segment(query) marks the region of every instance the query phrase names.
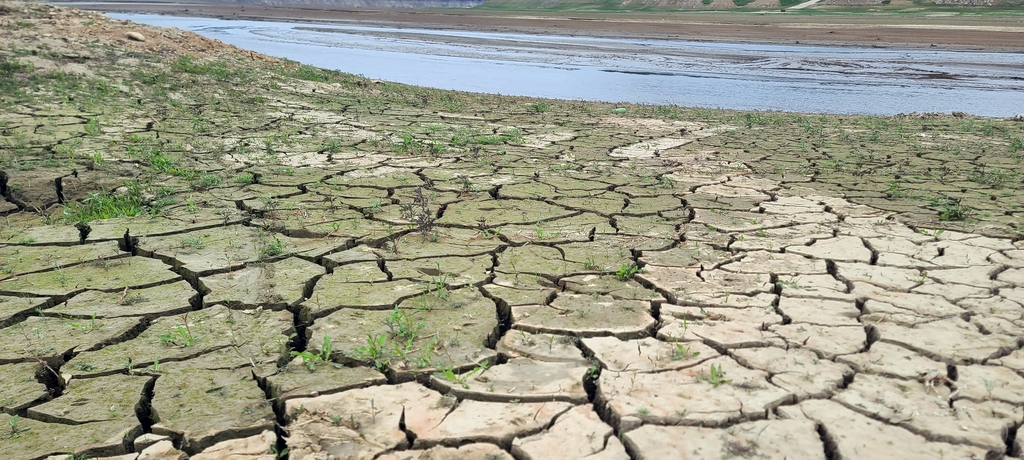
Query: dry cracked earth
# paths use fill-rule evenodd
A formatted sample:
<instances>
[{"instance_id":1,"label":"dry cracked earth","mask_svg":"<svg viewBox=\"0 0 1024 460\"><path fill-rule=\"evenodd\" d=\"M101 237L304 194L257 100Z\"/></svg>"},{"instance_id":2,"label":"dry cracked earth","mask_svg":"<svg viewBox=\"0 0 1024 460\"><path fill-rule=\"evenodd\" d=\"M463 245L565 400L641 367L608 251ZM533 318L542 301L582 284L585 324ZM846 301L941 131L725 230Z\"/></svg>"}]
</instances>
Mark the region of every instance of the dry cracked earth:
<instances>
[{"instance_id":1,"label":"dry cracked earth","mask_svg":"<svg viewBox=\"0 0 1024 460\"><path fill-rule=\"evenodd\" d=\"M345 76L341 82L294 77L312 69L291 66L248 81L267 95L249 107L227 106L233 80L189 60L171 75L158 73L183 50L236 55L258 67L271 60L170 32L44 6L15 4L4 12L14 43L34 43L42 33L56 34L45 52L5 55L8 73L27 90L3 101L3 224L0 235L0 457L15 459L527 459L812 458L993 459L1024 455L1018 430L1024 418L1024 241L1013 235L1019 192L987 183L963 193L980 193L972 228L935 218L949 209L908 202L907 186L897 196L867 193L884 179L865 178L859 193L840 193L812 154L787 156L721 146L764 129L744 115L718 121L621 116L604 106L427 92ZM49 65L81 86L48 90L32 78ZM822 149L844 136L875 137L871 131L838 126ZM89 78L109 78L115 94L97 94ZM997 134L988 148L1017 150ZM126 30L144 33L147 42L123 41ZM776 165L800 161L809 165L799 173ZM10 71L14 55L36 64ZM94 96L117 111L80 101ZM778 141L764 133L753 144ZM983 215L988 200L1000 211ZM1008 120L999 129L1022 129Z\"/></svg>"}]
</instances>

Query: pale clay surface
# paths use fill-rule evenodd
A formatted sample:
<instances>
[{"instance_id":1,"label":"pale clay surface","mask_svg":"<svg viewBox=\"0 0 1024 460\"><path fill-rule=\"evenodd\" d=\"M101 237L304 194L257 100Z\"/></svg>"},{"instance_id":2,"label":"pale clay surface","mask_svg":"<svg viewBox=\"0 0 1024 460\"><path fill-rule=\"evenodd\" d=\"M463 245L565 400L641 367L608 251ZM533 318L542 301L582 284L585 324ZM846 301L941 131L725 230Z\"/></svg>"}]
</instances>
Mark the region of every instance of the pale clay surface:
<instances>
[{"instance_id":1,"label":"pale clay surface","mask_svg":"<svg viewBox=\"0 0 1024 460\"><path fill-rule=\"evenodd\" d=\"M845 458L954 458L980 458L1007 451L1007 436L1021 424L1024 386L1017 350L1023 325L1019 269L981 260L1018 261L1020 254L1002 241L961 236L955 242L908 230L879 212L871 221L853 224L837 219L828 225L834 235L795 245L786 237L765 249L749 252L725 247L711 264L684 243L662 242L640 251L640 260L647 263L633 288L609 275L595 274L558 284L557 280L590 271L581 264L536 262L524 255L527 276L502 265L503 277L492 276L500 268L484 264L483 272L434 307L444 310L455 297L466 306L437 324L422 316L431 334L462 334L462 341L480 341L471 351L437 351L460 367L450 378L436 372L424 384L363 380L333 387L317 384L328 396L303 391L299 383L284 384L303 396L286 400L286 442L291 458L529 458L712 458L753 455L769 458L825 458L831 450ZM362 308L358 297L338 306L324 305L330 289L348 289L315 271L277 271L271 288L283 296L244 290L229 297L205 296L208 302L233 306L238 315L272 315L252 310L302 304L302 284L319 277L320 307L307 310L314 323ZM211 445L210 433L167 428L164 433L198 437L180 444L206 450L192 458L265 459L274 435L233 438L262 425L225 420L210 429L238 441ZM380 265L343 262L333 266L333 277L354 275L361 292L395 303L385 290L373 295L375 284L397 288L423 303L431 300L431 291L366 273ZM803 196L800 205L774 206L772 225L800 225L809 218L783 213L829 214L807 203L823 203L823 196ZM244 268L202 278L215 293L240 289L235 281L258 277L269 268ZM388 311L349 316L365 330L386 332ZM384 367L399 376L435 372L411 359L393 359ZM358 337L331 335L334 352L351 354L366 343ZM276 372L270 362L257 363L257 375L308 373L298 360ZM140 458L175 458L163 442L150 447ZM962 248L962 259L950 250L940 262L927 247L936 244ZM79 351L111 338L97 333L74 343ZM387 267L400 261L382 249L367 254ZM598 234L593 240L606 247L624 244L618 236ZM430 262L403 277L431 280ZM506 311L478 292L480 288L514 305ZM888 255L901 255L899 268L871 264ZM714 191L727 194L735 175L724 179ZM310 350L322 350L320 331L309 340ZM508 331L496 324L504 313L511 322ZM729 233L735 243L755 231ZM848 206L840 200L828 199L832 210ZM486 369L476 364L501 356ZM490 324L474 336L475 324ZM481 302L491 305L478 311L472 305ZM452 230L453 241L467 237Z\"/></svg>"}]
</instances>

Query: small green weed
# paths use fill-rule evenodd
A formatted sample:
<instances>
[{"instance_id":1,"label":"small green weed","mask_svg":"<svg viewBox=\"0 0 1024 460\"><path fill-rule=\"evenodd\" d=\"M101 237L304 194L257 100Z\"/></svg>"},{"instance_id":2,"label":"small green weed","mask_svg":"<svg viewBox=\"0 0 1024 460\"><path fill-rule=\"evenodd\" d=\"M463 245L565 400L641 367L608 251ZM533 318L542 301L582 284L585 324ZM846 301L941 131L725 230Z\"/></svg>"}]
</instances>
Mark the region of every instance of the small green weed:
<instances>
[{"instance_id":1,"label":"small green weed","mask_svg":"<svg viewBox=\"0 0 1024 460\"><path fill-rule=\"evenodd\" d=\"M973 209L963 204L961 198L943 197L935 197L929 199L931 206L937 210L939 214L939 220L944 221L967 221L973 214Z\"/></svg>"},{"instance_id":2,"label":"small green weed","mask_svg":"<svg viewBox=\"0 0 1024 460\"><path fill-rule=\"evenodd\" d=\"M405 341L414 340L418 337L418 332L426 326L423 322L414 322L412 316L406 311L396 307L391 314L384 320L393 336Z\"/></svg>"},{"instance_id":3,"label":"small green weed","mask_svg":"<svg viewBox=\"0 0 1024 460\"><path fill-rule=\"evenodd\" d=\"M537 102L529 105L528 110L534 113L544 113L550 111L550 105L546 102Z\"/></svg>"},{"instance_id":4,"label":"small green weed","mask_svg":"<svg viewBox=\"0 0 1024 460\"><path fill-rule=\"evenodd\" d=\"M102 130L100 126L98 117L90 117L84 128L85 132L90 135L93 136L100 134Z\"/></svg>"},{"instance_id":5,"label":"small green weed","mask_svg":"<svg viewBox=\"0 0 1024 460\"><path fill-rule=\"evenodd\" d=\"M615 274L616 278L621 281L626 281L631 279L637 274L641 272L641 269L634 263L628 263L622 265L619 270Z\"/></svg>"},{"instance_id":6,"label":"small green weed","mask_svg":"<svg viewBox=\"0 0 1024 460\"><path fill-rule=\"evenodd\" d=\"M721 365L716 365L712 364L709 373L702 371L697 375L697 381L704 381L710 383L715 388L721 385L730 383L732 381L724 378L724 372Z\"/></svg>"},{"instance_id":7,"label":"small green weed","mask_svg":"<svg viewBox=\"0 0 1024 460\"><path fill-rule=\"evenodd\" d=\"M298 356L302 359L303 363L311 372L316 370L316 366L330 362L333 351L331 341L329 336L325 334L323 337L322 345L319 353L315 354L309 351L304 351L300 352L296 351L291 351L290 354L294 357Z\"/></svg>"},{"instance_id":8,"label":"small green weed","mask_svg":"<svg viewBox=\"0 0 1024 460\"><path fill-rule=\"evenodd\" d=\"M258 177L250 173L242 173L235 177L234 182L241 184L254 184L258 183Z\"/></svg>"},{"instance_id":9,"label":"small green weed","mask_svg":"<svg viewBox=\"0 0 1024 460\"><path fill-rule=\"evenodd\" d=\"M195 340L188 325L187 317L187 313L182 317L185 325L178 325L171 332L157 336L162 345L169 346L173 345L184 348L194 345Z\"/></svg>"},{"instance_id":10,"label":"small green weed","mask_svg":"<svg viewBox=\"0 0 1024 460\"><path fill-rule=\"evenodd\" d=\"M973 171L970 176L971 181L987 185L997 189L1007 186L1016 185L1020 185L1022 181L1022 174L1018 172L1013 172L998 168L980 168Z\"/></svg>"},{"instance_id":11,"label":"small green weed","mask_svg":"<svg viewBox=\"0 0 1024 460\"><path fill-rule=\"evenodd\" d=\"M458 383L465 389L469 389L468 379L474 375L485 372L488 368L487 362L485 362L466 373L461 375L457 374L450 368L443 368L437 373L434 375L449 381Z\"/></svg>"},{"instance_id":12,"label":"small green weed","mask_svg":"<svg viewBox=\"0 0 1024 460\"><path fill-rule=\"evenodd\" d=\"M279 450L277 446L273 445L271 448L271 453L274 454L275 458L279 459L283 459L288 457L289 452L289 448L284 448Z\"/></svg>"},{"instance_id":13,"label":"small green weed","mask_svg":"<svg viewBox=\"0 0 1024 460\"><path fill-rule=\"evenodd\" d=\"M66 224L119 217L127 217L138 216L145 213L146 208L143 204L142 188L138 183L131 182L126 184L128 188L128 192L121 194L95 193L90 194L80 203L71 203L63 209L62 222Z\"/></svg>"},{"instance_id":14,"label":"small green weed","mask_svg":"<svg viewBox=\"0 0 1024 460\"><path fill-rule=\"evenodd\" d=\"M20 426L20 417L16 415L12 415L8 420L8 424L10 429L10 433L8 438L19 438L21 433L29 430L29 428Z\"/></svg>"},{"instance_id":15,"label":"small green weed","mask_svg":"<svg viewBox=\"0 0 1024 460\"><path fill-rule=\"evenodd\" d=\"M96 315L95 312L92 316L90 321L86 323L70 322L66 323L67 326L86 332L90 332L102 328L105 324L96 322Z\"/></svg>"},{"instance_id":16,"label":"small green weed","mask_svg":"<svg viewBox=\"0 0 1024 460\"><path fill-rule=\"evenodd\" d=\"M688 359L699 356L701 352L695 351L691 352L689 347L679 343L676 343L673 352L672 356L672 360L683 360Z\"/></svg>"},{"instance_id":17,"label":"small green weed","mask_svg":"<svg viewBox=\"0 0 1024 460\"><path fill-rule=\"evenodd\" d=\"M386 350L388 339L386 333L382 333L375 336L371 335L367 335L367 346L358 348L354 352L350 353L351 358L370 362L376 370L383 372L390 362L390 358L386 356Z\"/></svg>"},{"instance_id":18,"label":"small green weed","mask_svg":"<svg viewBox=\"0 0 1024 460\"><path fill-rule=\"evenodd\" d=\"M215 187L221 184L223 180L218 174L209 173L201 175L195 183L196 188L204 189L208 188Z\"/></svg>"},{"instance_id":19,"label":"small green weed","mask_svg":"<svg viewBox=\"0 0 1024 460\"><path fill-rule=\"evenodd\" d=\"M283 243L277 235L261 228L257 233L257 243L261 259L268 259L284 254Z\"/></svg>"},{"instance_id":20,"label":"small green weed","mask_svg":"<svg viewBox=\"0 0 1024 460\"><path fill-rule=\"evenodd\" d=\"M1016 137L1011 137L1009 145L1009 149L1011 153L1015 153L1020 151L1024 151L1024 138Z\"/></svg>"},{"instance_id":21,"label":"small green weed","mask_svg":"<svg viewBox=\"0 0 1024 460\"><path fill-rule=\"evenodd\" d=\"M179 244L179 248L190 248L193 250L199 250L205 248L205 243L201 237L197 235L193 234L189 234L182 238Z\"/></svg>"},{"instance_id":22,"label":"small green weed","mask_svg":"<svg viewBox=\"0 0 1024 460\"><path fill-rule=\"evenodd\" d=\"M895 182L890 182L885 192L886 196L890 198L895 198L910 197L911 195L909 190L902 188L899 184Z\"/></svg>"},{"instance_id":23,"label":"small green weed","mask_svg":"<svg viewBox=\"0 0 1024 460\"><path fill-rule=\"evenodd\" d=\"M341 151L344 146L343 142L339 139L335 138L330 138L324 141L320 149L326 153L337 153Z\"/></svg>"},{"instance_id":24,"label":"small green weed","mask_svg":"<svg viewBox=\"0 0 1024 460\"><path fill-rule=\"evenodd\" d=\"M437 215L431 210L429 202L430 197L423 192L423 188L418 186L414 192L413 199L411 203L400 204L400 214L403 219L412 223L421 235L426 236L430 233L433 228Z\"/></svg>"}]
</instances>

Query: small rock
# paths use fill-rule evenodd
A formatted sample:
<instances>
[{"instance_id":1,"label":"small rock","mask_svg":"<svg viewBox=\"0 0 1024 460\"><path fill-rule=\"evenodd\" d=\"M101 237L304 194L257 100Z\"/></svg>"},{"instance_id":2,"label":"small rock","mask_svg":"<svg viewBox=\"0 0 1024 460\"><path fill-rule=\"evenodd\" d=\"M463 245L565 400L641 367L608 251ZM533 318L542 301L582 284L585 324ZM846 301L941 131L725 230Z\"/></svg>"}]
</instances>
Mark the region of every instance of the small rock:
<instances>
[{"instance_id":1,"label":"small rock","mask_svg":"<svg viewBox=\"0 0 1024 460\"><path fill-rule=\"evenodd\" d=\"M145 42L146 40L144 36L140 33L136 32L128 32L124 35L130 40L141 42Z\"/></svg>"},{"instance_id":2,"label":"small rock","mask_svg":"<svg viewBox=\"0 0 1024 460\"><path fill-rule=\"evenodd\" d=\"M274 460L275 456L271 451L271 447L276 446L277 436L271 431L264 431L263 433L245 438L228 440L216 444L200 453L189 457L195 460Z\"/></svg>"},{"instance_id":3,"label":"small rock","mask_svg":"<svg viewBox=\"0 0 1024 460\"><path fill-rule=\"evenodd\" d=\"M134 442L134 450L137 452L141 452L157 443L161 441L168 441L171 439L167 436L150 433L146 433L136 438Z\"/></svg>"},{"instance_id":4,"label":"small rock","mask_svg":"<svg viewBox=\"0 0 1024 460\"><path fill-rule=\"evenodd\" d=\"M170 440L164 440L156 443L143 451L139 454L138 460L184 460L188 459L188 455L183 452L176 449Z\"/></svg>"}]
</instances>

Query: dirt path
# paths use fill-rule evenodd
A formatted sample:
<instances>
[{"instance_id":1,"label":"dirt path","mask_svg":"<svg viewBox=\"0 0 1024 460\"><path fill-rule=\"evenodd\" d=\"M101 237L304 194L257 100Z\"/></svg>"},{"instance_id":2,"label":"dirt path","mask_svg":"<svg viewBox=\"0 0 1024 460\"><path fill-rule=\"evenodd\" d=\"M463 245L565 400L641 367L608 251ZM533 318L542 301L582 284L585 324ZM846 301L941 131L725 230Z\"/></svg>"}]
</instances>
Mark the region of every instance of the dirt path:
<instances>
[{"instance_id":1,"label":"dirt path","mask_svg":"<svg viewBox=\"0 0 1024 460\"><path fill-rule=\"evenodd\" d=\"M0 3L0 213L0 451L5 458L201 459L383 459L900 458L1020 458L1024 401L1024 197L1021 193L1024 123L962 116L830 117L536 100L415 88L280 62L195 36L41 5Z\"/></svg>"}]
</instances>

